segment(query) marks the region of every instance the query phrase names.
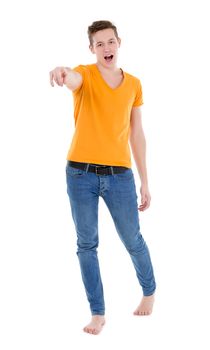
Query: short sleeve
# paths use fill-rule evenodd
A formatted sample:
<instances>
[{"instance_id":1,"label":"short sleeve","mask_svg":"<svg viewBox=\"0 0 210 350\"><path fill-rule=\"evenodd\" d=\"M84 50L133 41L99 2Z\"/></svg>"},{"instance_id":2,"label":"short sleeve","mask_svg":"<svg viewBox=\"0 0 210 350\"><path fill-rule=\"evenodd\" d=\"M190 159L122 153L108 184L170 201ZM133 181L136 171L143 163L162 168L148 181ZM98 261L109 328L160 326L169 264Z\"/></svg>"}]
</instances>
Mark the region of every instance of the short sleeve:
<instances>
[{"instance_id":1,"label":"short sleeve","mask_svg":"<svg viewBox=\"0 0 210 350\"><path fill-rule=\"evenodd\" d=\"M87 70L85 65L79 65L75 67L72 70L81 74L83 78L83 81L81 85L76 89L71 92L76 93L80 91L84 88L86 80L87 72L86 72Z\"/></svg>"},{"instance_id":2,"label":"short sleeve","mask_svg":"<svg viewBox=\"0 0 210 350\"><path fill-rule=\"evenodd\" d=\"M143 100L142 87L141 83L139 79L137 79L136 90L135 101L134 99L133 107L137 107L143 104L144 103Z\"/></svg>"}]
</instances>

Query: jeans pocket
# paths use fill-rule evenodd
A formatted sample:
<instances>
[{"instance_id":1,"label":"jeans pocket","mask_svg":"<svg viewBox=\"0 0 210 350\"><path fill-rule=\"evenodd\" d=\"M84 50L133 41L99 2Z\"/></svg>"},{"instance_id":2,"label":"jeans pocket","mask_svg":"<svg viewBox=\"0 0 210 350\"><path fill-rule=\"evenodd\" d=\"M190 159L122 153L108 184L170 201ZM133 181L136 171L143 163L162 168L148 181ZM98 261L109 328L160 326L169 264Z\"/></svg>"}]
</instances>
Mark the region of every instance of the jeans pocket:
<instances>
[{"instance_id":1,"label":"jeans pocket","mask_svg":"<svg viewBox=\"0 0 210 350\"><path fill-rule=\"evenodd\" d=\"M131 168L130 168L126 170L122 173L115 174L115 177L120 181L124 181L129 180L133 178L133 172Z\"/></svg>"},{"instance_id":2,"label":"jeans pocket","mask_svg":"<svg viewBox=\"0 0 210 350\"><path fill-rule=\"evenodd\" d=\"M73 167L69 165L66 165L66 175L74 177L78 177L83 175L87 172L84 170Z\"/></svg>"}]
</instances>

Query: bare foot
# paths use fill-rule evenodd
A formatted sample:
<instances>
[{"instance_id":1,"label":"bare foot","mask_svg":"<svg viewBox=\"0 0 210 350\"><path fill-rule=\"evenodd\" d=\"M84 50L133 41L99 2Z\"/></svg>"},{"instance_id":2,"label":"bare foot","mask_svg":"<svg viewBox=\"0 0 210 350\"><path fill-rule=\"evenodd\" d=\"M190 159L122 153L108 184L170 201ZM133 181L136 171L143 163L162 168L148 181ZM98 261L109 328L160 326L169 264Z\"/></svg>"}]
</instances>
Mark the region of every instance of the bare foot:
<instances>
[{"instance_id":1,"label":"bare foot","mask_svg":"<svg viewBox=\"0 0 210 350\"><path fill-rule=\"evenodd\" d=\"M154 301L154 294L150 296L143 296L141 302L137 308L134 312L133 314L136 315L141 315L139 316L146 315L150 315L152 312Z\"/></svg>"},{"instance_id":2,"label":"bare foot","mask_svg":"<svg viewBox=\"0 0 210 350\"><path fill-rule=\"evenodd\" d=\"M93 315L92 318L91 322L85 327L83 329L85 332L96 335L99 334L102 329L103 325L105 324L105 320L104 316L100 315Z\"/></svg>"}]
</instances>

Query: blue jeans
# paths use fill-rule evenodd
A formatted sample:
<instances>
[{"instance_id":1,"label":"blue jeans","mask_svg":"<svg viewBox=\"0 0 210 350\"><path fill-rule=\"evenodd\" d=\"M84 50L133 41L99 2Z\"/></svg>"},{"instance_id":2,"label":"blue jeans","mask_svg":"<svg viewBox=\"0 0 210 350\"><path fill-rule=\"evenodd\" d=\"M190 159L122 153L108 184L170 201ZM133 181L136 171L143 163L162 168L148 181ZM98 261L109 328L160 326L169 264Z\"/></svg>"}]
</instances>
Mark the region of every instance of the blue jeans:
<instances>
[{"instance_id":1,"label":"blue jeans","mask_svg":"<svg viewBox=\"0 0 210 350\"><path fill-rule=\"evenodd\" d=\"M97 254L98 240L98 211L99 195L103 198L113 219L118 234L130 256L134 266L138 280L142 288L144 296L148 296L154 293L156 286L151 260L148 248L140 232L139 216L136 189L133 172L131 168L127 168L124 173L109 175L100 175L75 168L67 164L66 169L67 192L69 197L72 216L77 234L77 253L79 260L82 277L87 297L89 302L92 315L104 315L105 311L105 307L102 282Z\"/></svg>"}]
</instances>

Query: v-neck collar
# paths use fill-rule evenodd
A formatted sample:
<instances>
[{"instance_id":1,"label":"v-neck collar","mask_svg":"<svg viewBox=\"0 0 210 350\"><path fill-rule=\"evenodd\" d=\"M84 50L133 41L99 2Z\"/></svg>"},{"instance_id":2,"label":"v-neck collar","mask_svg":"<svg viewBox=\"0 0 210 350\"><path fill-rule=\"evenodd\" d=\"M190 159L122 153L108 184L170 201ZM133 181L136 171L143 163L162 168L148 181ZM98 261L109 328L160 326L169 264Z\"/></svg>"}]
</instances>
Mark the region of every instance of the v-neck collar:
<instances>
[{"instance_id":1,"label":"v-neck collar","mask_svg":"<svg viewBox=\"0 0 210 350\"><path fill-rule=\"evenodd\" d=\"M124 85L126 77L125 73L121 67L120 70L122 71L123 75L123 79L120 84L121 85L119 85L115 88L113 88L109 85L108 84L103 77L96 63L94 63L93 66L94 66L96 71L100 77L100 78L107 87L109 89L112 91L115 91L119 89Z\"/></svg>"}]
</instances>

